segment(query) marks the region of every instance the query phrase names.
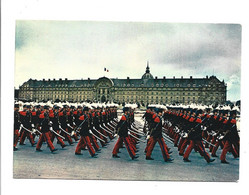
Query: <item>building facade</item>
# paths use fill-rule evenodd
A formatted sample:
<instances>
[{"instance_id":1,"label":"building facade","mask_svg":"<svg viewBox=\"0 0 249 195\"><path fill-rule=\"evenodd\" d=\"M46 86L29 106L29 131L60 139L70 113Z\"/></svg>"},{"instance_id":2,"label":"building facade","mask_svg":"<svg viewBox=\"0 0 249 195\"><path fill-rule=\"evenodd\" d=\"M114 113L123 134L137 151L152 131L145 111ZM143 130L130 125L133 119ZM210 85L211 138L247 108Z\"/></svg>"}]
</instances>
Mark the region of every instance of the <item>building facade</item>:
<instances>
[{"instance_id":1,"label":"building facade","mask_svg":"<svg viewBox=\"0 0 249 195\"><path fill-rule=\"evenodd\" d=\"M93 80L89 78L86 80L76 80L60 79L36 80L30 79L19 88L19 99L25 100L40 101L45 100L79 102L85 101L100 102L106 102L108 101L118 103L138 103L144 105L155 103L165 104L180 103L188 104L191 103L200 103L207 104L218 103L222 104L226 102L227 87L224 81L220 81L217 77L213 76L202 78L194 78L191 76L188 78L165 78L167 77L160 78L154 77L150 72L149 66L147 63L146 71L140 79L131 79L128 77L125 79L114 79L103 77Z\"/></svg>"}]
</instances>

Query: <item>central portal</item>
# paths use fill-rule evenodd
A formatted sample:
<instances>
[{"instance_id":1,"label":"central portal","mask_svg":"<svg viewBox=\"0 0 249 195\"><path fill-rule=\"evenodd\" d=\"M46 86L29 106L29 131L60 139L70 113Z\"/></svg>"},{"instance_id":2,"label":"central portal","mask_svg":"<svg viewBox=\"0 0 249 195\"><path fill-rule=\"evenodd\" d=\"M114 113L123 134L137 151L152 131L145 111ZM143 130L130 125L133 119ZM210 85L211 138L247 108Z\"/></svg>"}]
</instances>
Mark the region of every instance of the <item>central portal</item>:
<instances>
[{"instance_id":1,"label":"central portal","mask_svg":"<svg viewBox=\"0 0 249 195\"><path fill-rule=\"evenodd\" d=\"M113 101L113 96L112 91L113 93L113 88L114 84L112 80L106 77L102 77L97 80L95 84L95 99L100 102L104 102Z\"/></svg>"},{"instance_id":2,"label":"central portal","mask_svg":"<svg viewBox=\"0 0 249 195\"><path fill-rule=\"evenodd\" d=\"M101 98L101 103L106 102L106 97L103 95Z\"/></svg>"}]
</instances>

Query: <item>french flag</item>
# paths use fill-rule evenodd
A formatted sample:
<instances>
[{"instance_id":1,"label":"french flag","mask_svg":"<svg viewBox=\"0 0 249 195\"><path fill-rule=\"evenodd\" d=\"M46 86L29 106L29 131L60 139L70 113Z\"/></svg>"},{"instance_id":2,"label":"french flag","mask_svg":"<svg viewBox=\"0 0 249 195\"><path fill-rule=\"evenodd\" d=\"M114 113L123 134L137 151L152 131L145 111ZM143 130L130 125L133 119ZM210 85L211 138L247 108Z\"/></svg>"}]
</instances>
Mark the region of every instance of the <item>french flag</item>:
<instances>
[{"instance_id":1,"label":"french flag","mask_svg":"<svg viewBox=\"0 0 249 195\"><path fill-rule=\"evenodd\" d=\"M104 71L109 72L109 70L105 68L104 67Z\"/></svg>"}]
</instances>

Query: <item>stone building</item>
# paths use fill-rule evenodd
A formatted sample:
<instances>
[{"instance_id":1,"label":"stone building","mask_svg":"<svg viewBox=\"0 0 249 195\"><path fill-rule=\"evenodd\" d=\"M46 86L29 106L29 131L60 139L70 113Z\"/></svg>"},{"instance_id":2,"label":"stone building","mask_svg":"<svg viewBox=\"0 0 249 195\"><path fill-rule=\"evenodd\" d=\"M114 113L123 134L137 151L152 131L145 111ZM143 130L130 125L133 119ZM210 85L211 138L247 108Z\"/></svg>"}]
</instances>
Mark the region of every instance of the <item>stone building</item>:
<instances>
[{"instance_id":1,"label":"stone building","mask_svg":"<svg viewBox=\"0 0 249 195\"><path fill-rule=\"evenodd\" d=\"M168 104L173 103L204 103L202 104L223 103L226 101L226 94L227 90L224 81L220 81L217 77L213 76L202 78L194 78L191 76L188 78L168 78L164 77L162 78L154 77L150 72L149 64L147 64L146 71L141 78L136 79L132 79L128 77L125 79L115 79L104 77L94 80L89 78L85 80L52 79L42 80L30 79L19 88L19 99L36 101L49 100L55 100L75 102L88 101L104 102L111 101L118 103L128 102L133 103L135 102L144 105L154 103Z\"/></svg>"}]
</instances>

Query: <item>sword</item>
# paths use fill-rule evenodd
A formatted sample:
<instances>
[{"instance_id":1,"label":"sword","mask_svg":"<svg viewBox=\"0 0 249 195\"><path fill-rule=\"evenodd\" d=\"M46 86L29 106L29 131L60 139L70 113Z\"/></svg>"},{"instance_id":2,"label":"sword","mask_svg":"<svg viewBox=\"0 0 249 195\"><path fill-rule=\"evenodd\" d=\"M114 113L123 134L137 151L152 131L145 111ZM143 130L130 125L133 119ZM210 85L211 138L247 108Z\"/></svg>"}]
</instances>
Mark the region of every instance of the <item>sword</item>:
<instances>
[{"instance_id":1,"label":"sword","mask_svg":"<svg viewBox=\"0 0 249 195\"><path fill-rule=\"evenodd\" d=\"M146 141L140 139L133 135L128 131L128 134L139 141L140 141L144 143L146 143Z\"/></svg>"},{"instance_id":2,"label":"sword","mask_svg":"<svg viewBox=\"0 0 249 195\"><path fill-rule=\"evenodd\" d=\"M106 129L105 129L100 125L99 125L101 129L111 134L113 134L113 132L111 132Z\"/></svg>"},{"instance_id":3,"label":"sword","mask_svg":"<svg viewBox=\"0 0 249 195\"><path fill-rule=\"evenodd\" d=\"M164 139L168 141L173 144L174 142L167 137L163 134L162 134Z\"/></svg>"},{"instance_id":4,"label":"sword","mask_svg":"<svg viewBox=\"0 0 249 195\"><path fill-rule=\"evenodd\" d=\"M67 131L62 128L61 127L60 125L59 127L62 131L70 136L71 136L71 134L67 132Z\"/></svg>"},{"instance_id":5,"label":"sword","mask_svg":"<svg viewBox=\"0 0 249 195\"><path fill-rule=\"evenodd\" d=\"M26 128L21 124L21 128L22 128L32 134L34 133L30 130Z\"/></svg>"},{"instance_id":6,"label":"sword","mask_svg":"<svg viewBox=\"0 0 249 195\"><path fill-rule=\"evenodd\" d=\"M167 134L163 132L164 135L169 139L174 142L174 139L173 139L167 135Z\"/></svg>"},{"instance_id":7,"label":"sword","mask_svg":"<svg viewBox=\"0 0 249 195\"><path fill-rule=\"evenodd\" d=\"M52 132L63 139L64 139L66 138L62 136L55 131L54 131L52 127L50 129L51 133Z\"/></svg>"},{"instance_id":8,"label":"sword","mask_svg":"<svg viewBox=\"0 0 249 195\"><path fill-rule=\"evenodd\" d=\"M143 135L131 130L131 129L128 130L137 135L143 136L145 135Z\"/></svg>"},{"instance_id":9,"label":"sword","mask_svg":"<svg viewBox=\"0 0 249 195\"><path fill-rule=\"evenodd\" d=\"M143 133L143 131L139 131L138 129L133 128L133 126L131 126L131 129L139 133Z\"/></svg>"},{"instance_id":10,"label":"sword","mask_svg":"<svg viewBox=\"0 0 249 195\"><path fill-rule=\"evenodd\" d=\"M116 124L117 124L117 120L116 122L114 119L109 122Z\"/></svg>"},{"instance_id":11,"label":"sword","mask_svg":"<svg viewBox=\"0 0 249 195\"><path fill-rule=\"evenodd\" d=\"M100 132L94 127L92 128L99 133L101 135L107 139L108 137L103 134Z\"/></svg>"},{"instance_id":12,"label":"sword","mask_svg":"<svg viewBox=\"0 0 249 195\"><path fill-rule=\"evenodd\" d=\"M202 138L202 142L203 141L208 144L214 147L218 147L213 144Z\"/></svg>"},{"instance_id":13,"label":"sword","mask_svg":"<svg viewBox=\"0 0 249 195\"><path fill-rule=\"evenodd\" d=\"M37 132L41 135L42 134L38 129L32 128L33 129L34 129L33 133Z\"/></svg>"},{"instance_id":14,"label":"sword","mask_svg":"<svg viewBox=\"0 0 249 195\"><path fill-rule=\"evenodd\" d=\"M109 123L107 123L109 126L115 129L115 127Z\"/></svg>"},{"instance_id":15,"label":"sword","mask_svg":"<svg viewBox=\"0 0 249 195\"><path fill-rule=\"evenodd\" d=\"M113 132L112 130L105 126L107 125L103 124L104 127L110 131Z\"/></svg>"},{"instance_id":16,"label":"sword","mask_svg":"<svg viewBox=\"0 0 249 195\"><path fill-rule=\"evenodd\" d=\"M89 131L90 133L91 134L98 139L103 142L106 142L104 140L100 138L91 131Z\"/></svg>"}]
</instances>

